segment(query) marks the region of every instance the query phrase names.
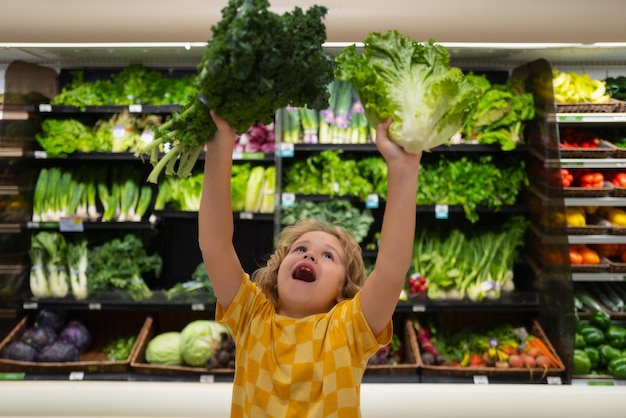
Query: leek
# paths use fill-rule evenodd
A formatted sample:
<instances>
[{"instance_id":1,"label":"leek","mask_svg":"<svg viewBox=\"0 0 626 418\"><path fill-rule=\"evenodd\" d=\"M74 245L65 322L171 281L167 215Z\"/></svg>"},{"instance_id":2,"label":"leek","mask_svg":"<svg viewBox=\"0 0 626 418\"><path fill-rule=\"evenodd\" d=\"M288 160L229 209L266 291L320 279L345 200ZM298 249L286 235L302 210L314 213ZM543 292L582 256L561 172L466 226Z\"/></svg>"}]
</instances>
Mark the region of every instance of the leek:
<instances>
[{"instance_id":1,"label":"leek","mask_svg":"<svg viewBox=\"0 0 626 418\"><path fill-rule=\"evenodd\" d=\"M133 221L137 222L141 221L141 220L147 211L149 207L152 200L152 193L153 195L152 187L148 185L143 185L140 190L139 196L135 210L134 209Z\"/></svg>"},{"instance_id":2,"label":"leek","mask_svg":"<svg viewBox=\"0 0 626 418\"><path fill-rule=\"evenodd\" d=\"M38 222L43 221L46 192L48 189L48 184L49 170L46 168L42 168L39 173L35 188L33 200L33 215L32 219L34 222Z\"/></svg>"}]
</instances>

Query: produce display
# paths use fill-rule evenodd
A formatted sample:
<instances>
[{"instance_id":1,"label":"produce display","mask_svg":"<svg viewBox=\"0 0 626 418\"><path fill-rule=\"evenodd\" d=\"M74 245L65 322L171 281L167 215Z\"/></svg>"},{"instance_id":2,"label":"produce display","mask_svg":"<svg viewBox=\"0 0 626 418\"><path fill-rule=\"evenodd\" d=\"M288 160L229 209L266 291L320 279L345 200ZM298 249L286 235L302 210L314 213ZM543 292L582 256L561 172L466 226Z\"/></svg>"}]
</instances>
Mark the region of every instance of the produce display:
<instances>
[{"instance_id":1,"label":"produce display","mask_svg":"<svg viewBox=\"0 0 626 418\"><path fill-rule=\"evenodd\" d=\"M221 20L211 28L212 32L194 81L197 92L191 95L191 100L156 130L154 139L143 147L137 154L147 154L154 166L148 181L156 184L161 173L188 177L203 148L205 141L213 137L215 129L207 107L211 107L231 124L237 133L243 133L256 122L271 124L276 111L289 105L320 110L327 107L329 94L326 88L332 79L332 60L324 51L322 45L326 40L326 31L322 20L327 12L326 7L314 6L305 11L298 7L281 15L271 12L267 0L230 0L227 6L223 8ZM159 153L165 143L170 145L166 154L160 158Z\"/></svg>"},{"instance_id":2,"label":"produce display","mask_svg":"<svg viewBox=\"0 0 626 418\"><path fill-rule=\"evenodd\" d=\"M492 84L485 75L477 75L470 72L466 77L474 83L481 91L476 109L469 117L462 127L457 138L452 138L452 143L458 142L486 144L499 144L502 150L513 150L520 144L525 143L523 136L525 123L533 118L535 114L534 99L531 93L526 92L522 80L511 76L503 84Z\"/></svg>"},{"instance_id":3,"label":"produce display","mask_svg":"<svg viewBox=\"0 0 626 418\"><path fill-rule=\"evenodd\" d=\"M587 321L578 320L578 324L576 329L573 368L573 375L607 375L621 379L626 378L626 328L614 322L607 313L600 310L595 310Z\"/></svg>"},{"instance_id":4,"label":"produce display","mask_svg":"<svg viewBox=\"0 0 626 418\"><path fill-rule=\"evenodd\" d=\"M373 128L365 115L363 107L352 84L345 81L334 79L329 85L330 94L328 108L319 111L303 107L288 106L283 115L283 141L289 143L351 144L360 144L372 142L373 138L372 132Z\"/></svg>"},{"instance_id":5,"label":"produce display","mask_svg":"<svg viewBox=\"0 0 626 418\"><path fill-rule=\"evenodd\" d=\"M607 103L610 97L606 90L606 82L601 80L593 79L586 72L580 73L572 71L566 72L553 68L553 84L555 100L558 103Z\"/></svg>"},{"instance_id":6,"label":"produce display","mask_svg":"<svg viewBox=\"0 0 626 418\"><path fill-rule=\"evenodd\" d=\"M126 110L109 118L98 120L93 126L89 126L77 119L68 118L62 119L47 118L42 122L41 131L36 136L37 141L44 151L51 155L57 156L70 154L76 152L134 152L138 150L152 137L152 127L161 124L161 116L147 114L140 116L133 116Z\"/></svg>"},{"instance_id":7,"label":"produce display","mask_svg":"<svg viewBox=\"0 0 626 418\"><path fill-rule=\"evenodd\" d=\"M383 34L376 32L369 33L364 42L364 47L358 51L355 45L344 48L336 58L337 65L334 74L337 79L352 83L357 92L367 118L373 127L390 117L394 118L389 130L389 137L409 152L420 152L443 144L459 131L476 107L480 91L470 79L466 78L460 68L449 66L450 57L448 51L432 39L426 43L420 43L394 30L390 30Z\"/></svg>"},{"instance_id":8,"label":"produce display","mask_svg":"<svg viewBox=\"0 0 626 418\"><path fill-rule=\"evenodd\" d=\"M232 210L236 212L265 213L274 213L276 174L274 166L265 167L261 165L252 166L249 162L233 165L231 180L231 198ZM203 174L197 173L185 178L180 178L176 176L165 176L160 182L153 210L163 210L167 209L197 212L200 204Z\"/></svg>"},{"instance_id":9,"label":"produce display","mask_svg":"<svg viewBox=\"0 0 626 418\"><path fill-rule=\"evenodd\" d=\"M58 221L65 217L76 217L84 221L123 222L138 222L143 219L152 203L153 191L151 186L145 184L139 171L127 166L117 166L109 167L103 166L96 168L86 165L75 168L45 167L40 170L36 183L33 201L33 214L32 221L37 222L51 222Z\"/></svg>"},{"instance_id":10,"label":"produce display","mask_svg":"<svg viewBox=\"0 0 626 418\"><path fill-rule=\"evenodd\" d=\"M496 325L488 326L466 325L457 330L451 330L441 322L439 318L423 320L415 318L412 320L415 331L415 337L419 344L421 360L424 365L434 368L443 367L453 370L474 369L477 374L483 373L490 369L503 372L518 370L528 370L532 377L533 370L537 369L545 374L552 368L563 368L562 363L549 346L541 337L531 333L528 327L510 320L497 320Z\"/></svg>"},{"instance_id":11,"label":"produce display","mask_svg":"<svg viewBox=\"0 0 626 418\"><path fill-rule=\"evenodd\" d=\"M180 77L171 77L165 72L147 68L140 65L129 65L108 77L99 79L95 81L85 79L85 74L83 70L75 70L71 72L72 78L71 82L62 88L60 92L52 99L51 104L56 105L76 106L83 110L88 106L127 105L139 104L154 105L181 104L186 102L194 90L193 77L189 75L184 75Z\"/></svg>"},{"instance_id":12,"label":"produce display","mask_svg":"<svg viewBox=\"0 0 626 418\"><path fill-rule=\"evenodd\" d=\"M116 289L125 291L134 300L138 301L151 298L152 293L141 276L151 272L158 276L162 267L162 260L159 254L148 255L141 240L135 234L127 234L122 238L116 238L97 246L89 247L86 238L81 236L75 240L66 240L65 236L59 232L40 231L33 236L29 253L32 267L30 275L29 286L32 294L37 298L64 298L71 295L79 301L94 293Z\"/></svg>"},{"instance_id":13,"label":"produce display","mask_svg":"<svg viewBox=\"0 0 626 418\"><path fill-rule=\"evenodd\" d=\"M210 369L221 368L234 369L235 344L227 329L221 324L212 320L195 320L188 323L179 331L166 331L153 336L147 343L145 353L145 360L151 364L170 366L183 366Z\"/></svg>"},{"instance_id":14,"label":"produce display","mask_svg":"<svg viewBox=\"0 0 626 418\"><path fill-rule=\"evenodd\" d=\"M602 282L590 282L578 284L575 289L575 302L579 312L592 312L599 311L620 314L626 312L626 288L622 282Z\"/></svg>"},{"instance_id":15,"label":"produce display","mask_svg":"<svg viewBox=\"0 0 626 418\"><path fill-rule=\"evenodd\" d=\"M529 223L524 217L512 216L499 228L462 229L457 227L442 226L428 227L424 226L417 232L414 246L411 273L407 281L407 292L411 295L425 294L430 299L468 299L478 301L488 298L499 298L502 293L514 290L513 267L517 260L518 252L524 243L524 234Z\"/></svg>"}]
</instances>

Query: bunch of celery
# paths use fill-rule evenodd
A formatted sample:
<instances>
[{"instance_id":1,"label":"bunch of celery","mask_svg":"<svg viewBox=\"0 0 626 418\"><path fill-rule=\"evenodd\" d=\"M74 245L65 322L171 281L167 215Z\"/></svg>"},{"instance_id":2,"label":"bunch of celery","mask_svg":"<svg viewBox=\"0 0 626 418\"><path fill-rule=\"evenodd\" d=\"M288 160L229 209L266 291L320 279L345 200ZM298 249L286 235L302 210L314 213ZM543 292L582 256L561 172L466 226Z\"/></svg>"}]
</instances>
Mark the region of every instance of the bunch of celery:
<instances>
[{"instance_id":1,"label":"bunch of celery","mask_svg":"<svg viewBox=\"0 0 626 418\"><path fill-rule=\"evenodd\" d=\"M428 297L433 299L442 298L460 298L467 297L472 300L481 300L485 298L499 298L502 291L510 291L514 289L513 278L513 266L516 260L519 248L524 245L524 234L528 225L528 220L521 216L511 216L504 224L500 230L485 227L478 230L474 228L448 228L439 226L432 228L422 227L416 236L413 252L414 256L412 270L427 278Z\"/></svg>"},{"instance_id":2,"label":"bunch of celery","mask_svg":"<svg viewBox=\"0 0 626 418\"><path fill-rule=\"evenodd\" d=\"M372 129L366 117L361 103L352 84L341 80L333 80L329 85L329 107L321 111L314 110L307 107L287 107L283 114L283 141L290 143L325 143L348 144L360 144L372 141Z\"/></svg>"}]
</instances>

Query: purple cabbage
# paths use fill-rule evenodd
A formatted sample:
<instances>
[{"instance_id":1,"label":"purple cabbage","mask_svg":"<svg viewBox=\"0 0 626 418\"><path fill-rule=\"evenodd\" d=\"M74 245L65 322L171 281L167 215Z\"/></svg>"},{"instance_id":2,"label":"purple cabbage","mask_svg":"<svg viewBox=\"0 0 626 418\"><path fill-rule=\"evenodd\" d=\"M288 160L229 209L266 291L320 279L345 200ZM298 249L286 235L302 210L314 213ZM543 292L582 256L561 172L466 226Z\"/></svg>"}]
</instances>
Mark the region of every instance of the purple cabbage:
<instances>
[{"instance_id":1,"label":"purple cabbage","mask_svg":"<svg viewBox=\"0 0 626 418\"><path fill-rule=\"evenodd\" d=\"M14 340L9 342L4 346L0 352L0 356L1 358L19 361L25 361L29 362L36 361L38 354L38 352L36 348L24 341L20 340Z\"/></svg>"},{"instance_id":2,"label":"purple cabbage","mask_svg":"<svg viewBox=\"0 0 626 418\"><path fill-rule=\"evenodd\" d=\"M41 350L45 346L51 343L56 339L57 335L54 329L48 326L42 326L37 324L26 328L22 335L20 339L36 348L37 350Z\"/></svg>"},{"instance_id":3,"label":"purple cabbage","mask_svg":"<svg viewBox=\"0 0 626 418\"><path fill-rule=\"evenodd\" d=\"M38 361L41 362L75 362L79 360L80 353L77 347L70 342L59 339L43 348L39 354Z\"/></svg>"},{"instance_id":4,"label":"purple cabbage","mask_svg":"<svg viewBox=\"0 0 626 418\"><path fill-rule=\"evenodd\" d=\"M78 349L79 353L83 353L87 349L91 343L92 338L90 333L88 329L79 321L74 320L70 321L66 327L62 329L58 336L58 339L64 341L68 342L72 344Z\"/></svg>"}]
</instances>

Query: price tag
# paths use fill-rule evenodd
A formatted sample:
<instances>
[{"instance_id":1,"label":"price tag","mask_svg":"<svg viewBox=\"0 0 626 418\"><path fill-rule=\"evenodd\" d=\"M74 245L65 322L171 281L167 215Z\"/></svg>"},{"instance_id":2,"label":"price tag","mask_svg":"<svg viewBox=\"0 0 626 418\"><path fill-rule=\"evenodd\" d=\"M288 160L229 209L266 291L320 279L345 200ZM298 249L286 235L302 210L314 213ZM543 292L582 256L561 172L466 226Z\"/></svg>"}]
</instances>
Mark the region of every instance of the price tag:
<instances>
[{"instance_id":1,"label":"price tag","mask_svg":"<svg viewBox=\"0 0 626 418\"><path fill-rule=\"evenodd\" d=\"M205 305L201 303L193 303L195 304L191 304L191 310L194 311L204 311L205 309Z\"/></svg>"},{"instance_id":2,"label":"price tag","mask_svg":"<svg viewBox=\"0 0 626 418\"><path fill-rule=\"evenodd\" d=\"M281 143L280 146L279 153L280 151L280 156L284 158L292 158L294 155L294 144L290 143Z\"/></svg>"},{"instance_id":3,"label":"price tag","mask_svg":"<svg viewBox=\"0 0 626 418\"><path fill-rule=\"evenodd\" d=\"M583 116L577 115L558 115L558 118L557 118L559 122L579 122L583 121Z\"/></svg>"},{"instance_id":4,"label":"price tag","mask_svg":"<svg viewBox=\"0 0 626 418\"><path fill-rule=\"evenodd\" d=\"M49 104L40 104L39 107L39 111L42 112L51 112L52 110L52 106Z\"/></svg>"},{"instance_id":5,"label":"price tag","mask_svg":"<svg viewBox=\"0 0 626 418\"><path fill-rule=\"evenodd\" d=\"M74 216L70 217L62 217L59 222L59 230L62 232L84 232L84 226L81 218Z\"/></svg>"},{"instance_id":6,"label":"price tag","mask_svg":"<svg viewBox=\"0 0 626 418\"><path fill-rule=\"evenodd\" d=\"M154 132L150 130L144 130L142 133L140 138L141 142L146 143L150 143L153 141L154 137Z\"/></svg>"},{"instance_id":7,"label":"price tag","mask_svg":"<svg viewBox=\"0 0 626 418\"><path fill-rule=\"evenodd\" d=\"M88 309L91 310L101 310L102 307L100 303L95 302L93 303L89 303L88 305Z\"/></svg>"},{"instance_id":8,"label":"price tag","mask_svg":"<svg viewBox=\"0 0 626 418\"><path fill-rule=\"evenodd\" d=\"M369 194L366 199L365 204L366 208L373 209L377 209L379 206L379 196L376 194Z\"/></svg>"},{"instance_id":9,"label":"price tag","mask_svg":"<svg viewBox=\"0 0 626 418\"><path fill-rule=\"evenodd\" d=\"M34 151L33 156L34 154L35 159L47 159L47 153L46 151L36 150L38 151Z\"/></svg>"},{"instance_id":10,"label":"price tag","mask_svg":"<svg viewBox=\"0 0 626 418\"><path fill-rule=\"evenodd\" d=\"M412 306L412 312L425 312L426 310L426 306L422 304L415 304L413 305Z\"/></svg>"},{"instance_id":11,"label":"price tag","mask_svg":"<svg viewBox=\"0 0 626 418\"><path fill-rule=\"evenodd\" d=\"M449 208L447 204L436 204L435 207L435 218L438 219L448 219L449 215Z\"/></svg>"},{"instance_id":12,"label":"price tag","mask_svg":"<svg viewBox=\"0 0 626 418\"><path fill-rule=\"evenodd\" d=\"M31 221L27 222L27 228L30 229L38 229L39 227L39 222L36 222Z\"/></svg>"},{"instance_id":13,"label":"price tag","mask_svg":"<svg viewBox=\"0 0 626 418\"><path fill-rule=\"evenodd\" d=\"M23 305L23 309L26 310L34 310L38 309L38 303L36 302L24 302Z\"/></svg>"},{"instance_id":14,"label":"price tag","mask_svg":"<svg viewBox=\"0 0 626 418\"><path fill-rule=\"evenodd\" d=\"M473 380L474 384L484 384L482 385L489 384L489 382L488 377L484 375L475 375L474 377L473 375Z\"/></svg>"},{"instance_id":15,"label":"price tag","mask_svg":"<svg viewBox=\"0 0 626 418\"><path fill-rule=\"evenodd\" d=\"M562 384L562 380L560 376L547 376L547 384L552 385L560 385Z\"/></svg>"},{"instance_id":16,"label":"price tag","mask_svg":"<svg viewBox=\"0 0 626 418\"><path fill-rule=\"evenodd\" d=\"M80 371L76 371L74 372L70 372L69 376L69 380L72 381L82 381L84 378L84 372Z\"/></svg>"},{"instance_id":17,"label":"price tag","mask_svg":"<svg viewBox=\"0 0 626 418\"><path fill-rule=\"evenodd\" d=\"M240 219L252 220L254 216L253 213L247 212L240 212L240 216L239 214Z\"/></svg>"},{"instance_id":18,"label":"price tag","mask_svg":"<svg viewBox=\"0 0 626 418\"><path fill-rule=\"evenodd\" d=\"M128 107L129 112L134 113L141 113L142 111L142 105L140 104L136 104L132 105L129 105L129 109Z\"/></svg>"},{"instance_id":19,"label":"price tag","mask_svg":"<svg viewBox=\"0 0 626 418\"><path fill-rule=\"evenodd\" d=\"M293 193L282 193L281 196L281 205L284 207L290 207L294 205L295 203L295 194Z\"/></svg>"},{"instance_id":20,"label":"price tag","mask_svg":"<svg viewBox=\"0 0 626 418\"><path fill-rule=\"evenodd\" d=\"M200 383L214 383L215 381L215 375L200 375L199 380Z\"/></svg>"}]
</instances>

